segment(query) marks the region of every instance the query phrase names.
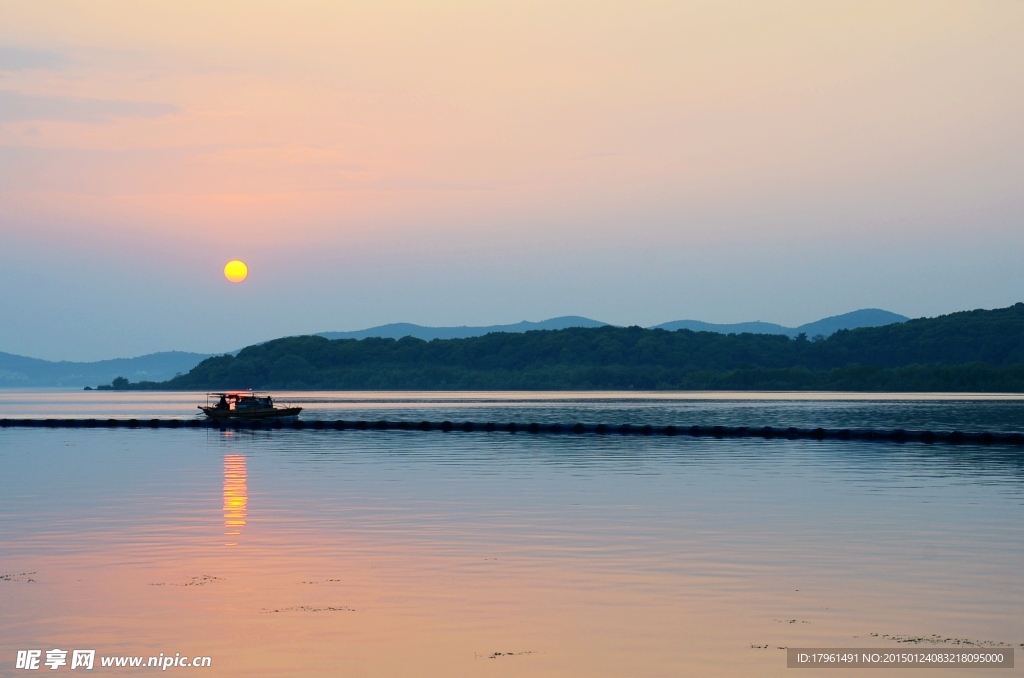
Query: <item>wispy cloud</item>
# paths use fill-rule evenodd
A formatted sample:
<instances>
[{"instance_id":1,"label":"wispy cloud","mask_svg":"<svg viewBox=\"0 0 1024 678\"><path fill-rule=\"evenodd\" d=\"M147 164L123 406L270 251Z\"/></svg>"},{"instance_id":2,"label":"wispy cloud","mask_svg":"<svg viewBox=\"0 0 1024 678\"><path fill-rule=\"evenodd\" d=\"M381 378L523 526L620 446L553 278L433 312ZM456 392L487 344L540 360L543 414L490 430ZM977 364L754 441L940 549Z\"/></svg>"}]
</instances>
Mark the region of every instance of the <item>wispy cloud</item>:
<instances>
[{"instance_id":1,"label":"wispy cloud","mask_svg":"<svg viewBox=\"0 0 1024 678\"><path fill-rule=\"evenodd\" d=\"M65 55L60 53L35 49L11 46L0 46L0 71L17 71L33 69L58 70L68 65L72 61Z\"/></svg>"},{"instance_id":2,"label":"wispy cloud","mask_svg":"<svg viewBox=\"0 0 1024 678\"><path fill-rule=\"evenodd\" d=\"M115 118L135 117L154 118L177 113L179 108L171 104L138 101L46 96L31 96L8 90L0 90L0 123L22 121L63 120L90 123L103 123Z\"/></svg>"}]
</instances>

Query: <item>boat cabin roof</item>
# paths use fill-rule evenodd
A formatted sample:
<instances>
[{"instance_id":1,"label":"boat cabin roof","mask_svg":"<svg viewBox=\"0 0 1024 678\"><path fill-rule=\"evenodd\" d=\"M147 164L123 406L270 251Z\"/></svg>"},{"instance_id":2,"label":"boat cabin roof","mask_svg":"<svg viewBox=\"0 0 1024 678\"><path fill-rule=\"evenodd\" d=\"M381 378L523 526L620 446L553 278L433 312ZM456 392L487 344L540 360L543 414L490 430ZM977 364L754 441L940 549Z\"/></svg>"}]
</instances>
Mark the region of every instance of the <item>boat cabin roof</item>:
<instances>
[{"instance_id":1,"label":"boat cabin roof","mask_svg":"<svg viewBox=\"0 0 1024 678\"><path fill-rule=\"evenodd\" d=\"M257 398L262 398L270 396L267 393L250 391L243 391L239 392L228 392L206 393L207 397L225 397L229 399L237 399L254 397Z\"/></svg>"}]
</instances>

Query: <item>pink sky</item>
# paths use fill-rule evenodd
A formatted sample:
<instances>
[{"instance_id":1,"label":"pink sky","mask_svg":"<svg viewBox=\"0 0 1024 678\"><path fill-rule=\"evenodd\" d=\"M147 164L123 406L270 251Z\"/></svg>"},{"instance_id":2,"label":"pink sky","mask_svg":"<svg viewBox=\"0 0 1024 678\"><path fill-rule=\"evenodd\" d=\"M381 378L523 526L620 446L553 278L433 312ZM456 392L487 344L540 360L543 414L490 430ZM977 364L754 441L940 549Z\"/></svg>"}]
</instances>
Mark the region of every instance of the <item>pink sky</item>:
<instances>
[{"instance_id":1,"label":"pink sky","mask_svg":"<svg viewBox=\"0 0 1024 678\"><path fill-rule=\"evenodd\" d=\"M469 2L431 3L5 3L0 30L0 273L1 351L51 358L92 359L167 350L222 351L276 336L405 321L427 324L491 324L577 313L614 323L648 325L686 317L721 322L761 319L792 325L870 305L917 316L1022 300L1024 148L1024 3L1008 2L721 3ZM232 289L219 272L233 257L250 263L250 280Z\"/></svg>"}]
</instances>

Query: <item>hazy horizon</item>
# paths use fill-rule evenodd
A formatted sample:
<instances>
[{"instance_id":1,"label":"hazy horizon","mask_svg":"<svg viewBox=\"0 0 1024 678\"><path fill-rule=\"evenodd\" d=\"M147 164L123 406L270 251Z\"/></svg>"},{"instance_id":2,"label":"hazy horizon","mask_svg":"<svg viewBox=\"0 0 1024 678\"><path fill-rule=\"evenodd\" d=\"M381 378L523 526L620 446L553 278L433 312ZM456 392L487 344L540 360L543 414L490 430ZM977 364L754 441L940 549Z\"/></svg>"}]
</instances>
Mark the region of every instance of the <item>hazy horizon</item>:
<instances>
[{"instance_id":1,"label":"hazy horizon","mask_svg":"<svg viewBox=\"0 0 1024 678\"><path fill-rule=\"evenodd\" d=\"M96 360L172 350L214 353L281 336L372 327L398 321L437 326L490 325L571 315L642 327L684 318L727 324L760 320L791 327L861 308L881 308L912 317L1010 305L1024 298L1024 191L1024 86L1024 4L953 2L788 3L426 3L148 4L104 2L5 5L0 38L0 351L47 359ZM220 270L235 257L249 263L249 279L233 286Z\"/></svg>"}]
</instances>

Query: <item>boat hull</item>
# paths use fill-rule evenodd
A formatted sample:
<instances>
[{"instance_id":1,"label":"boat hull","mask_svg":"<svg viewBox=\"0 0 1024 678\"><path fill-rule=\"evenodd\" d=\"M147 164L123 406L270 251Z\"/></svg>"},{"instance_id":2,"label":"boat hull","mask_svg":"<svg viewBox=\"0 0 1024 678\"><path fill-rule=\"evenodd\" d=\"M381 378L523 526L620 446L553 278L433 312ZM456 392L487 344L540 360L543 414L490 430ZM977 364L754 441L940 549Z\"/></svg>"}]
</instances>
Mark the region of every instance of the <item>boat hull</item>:
<instances>
[{"instance_id":1,"label":"boat hull","mask_svg":"<svg viewBox=\"0 0 1024 678\"><path fill-rule=\"evenodd\" d=\"M218 409L214 407L199 407L209 418L218 420L235 419L265 419L297 416L303 408L299 407L232 410L228 410Z\"/></svg>"}]
</instances>

